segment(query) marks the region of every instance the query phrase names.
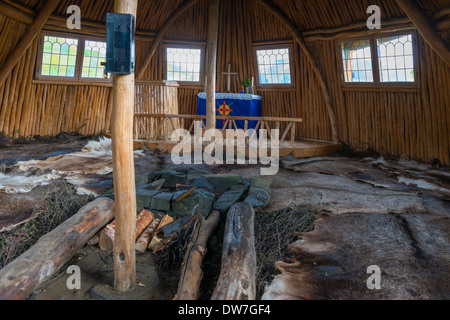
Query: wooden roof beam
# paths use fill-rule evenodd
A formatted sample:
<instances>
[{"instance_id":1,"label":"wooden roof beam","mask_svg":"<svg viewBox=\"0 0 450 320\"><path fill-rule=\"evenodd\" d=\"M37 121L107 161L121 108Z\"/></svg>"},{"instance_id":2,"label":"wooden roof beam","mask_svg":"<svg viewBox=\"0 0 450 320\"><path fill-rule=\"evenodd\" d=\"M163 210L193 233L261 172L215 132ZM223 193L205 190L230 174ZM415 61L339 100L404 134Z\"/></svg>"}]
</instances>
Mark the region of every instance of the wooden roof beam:
<instances>
[{"instance_id":1,"label":"wooden roof beam","mask_svg":"<svg viewBox=\"0 0 450 320\"><path fill-rule=\"evenodd\" d=\"M415 0L395 0L400 7L407 15L411 20L418 30L424 39L437 54L445 61L448 66L450 66L450 45L445 42L440 36L435 28L419 6Z\"/></svg>"},{"instance_id":2,"label":"wooden roof beam","mask_svg":"<svg viewBox=\"0 0 450 320\"><path fill-rule=\"evenodd\" d=\"M33 15L30 14L12 6L2 1L0 1L0 13L15 20L25 24L31 24L33 21Z\"/></svg>"},{"instance_id":3,"label":"wooden roof beam","mask_svg":"<svg viewBox=\"0 0 450 320\"><path fill-rule=\"evenodd\" d=\"M146 69L149 65L157 49L162 42L164 38L164 34L173 23L175 21L187 10L197 3L200 0L188 0L183 2L167 20L157 33L154 41L150 50L144 60L142 65L139 70L136 76L137 79L142 79L144 75Z\"/></svg>"},{"instance_id":4,"label":"wooden roof beam","mask_svg":"<svg viewBox=\"0 0 450 320\"><path fill-rule=\"evenodd\" d=\"M41 30L54 10L56 9L60 2L60 0L48 0L43 7L40 12L39 12L18 44L14 49L0 69L0 87L2 86L12 71Z\"/></svg>"},{"instance_id":5,"label":"wooden roof beam","mask_svg":"<svg viewBox=\"0 0 450 320\"><path fill-rule=\"evenodd\" d=\"M269 11L279 19L290 31L293 34L294 38L299 45L306 57L310 63L313 70L316 76L323 93L330 122L332 131L332 139L333 143L339 143L338 132L337 133L336 120L335 115L332 107L332 103L331 96L324 78L314 58L301 33L285 14L269 0L258 0L261 5L262 5Z\"/></svg>"}]
</instances>

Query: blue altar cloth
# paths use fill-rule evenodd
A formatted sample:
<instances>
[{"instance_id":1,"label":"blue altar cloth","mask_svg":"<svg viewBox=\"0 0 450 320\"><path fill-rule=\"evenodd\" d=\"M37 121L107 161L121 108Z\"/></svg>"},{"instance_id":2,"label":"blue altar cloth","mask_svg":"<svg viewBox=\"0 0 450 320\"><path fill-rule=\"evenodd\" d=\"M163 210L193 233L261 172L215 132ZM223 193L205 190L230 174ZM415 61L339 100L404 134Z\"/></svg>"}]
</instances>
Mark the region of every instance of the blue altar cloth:
<instances>
[{"instance_id":1,"label":"blue altar cloth","mask_svg":"<svg viewBox=\"0 0 450 320\"><path fill-rule=\"evenodd\" d=\"M225 105L232 110L227 116L237 116L258 117L262 117L261 100L261 96L249 94L218 93L216 93L216 115L221 116L219 109ZM206 115L206 93L203 92L198 94L198 98L197 115ZM245 121L241 120L242 121L237 120L236 122L238 129L244 129ZM257 121L249 121L248 128L253 129L257 126ZM217 129L223 129L223 120L217 120Z\"/></svg>"}]
</instances>

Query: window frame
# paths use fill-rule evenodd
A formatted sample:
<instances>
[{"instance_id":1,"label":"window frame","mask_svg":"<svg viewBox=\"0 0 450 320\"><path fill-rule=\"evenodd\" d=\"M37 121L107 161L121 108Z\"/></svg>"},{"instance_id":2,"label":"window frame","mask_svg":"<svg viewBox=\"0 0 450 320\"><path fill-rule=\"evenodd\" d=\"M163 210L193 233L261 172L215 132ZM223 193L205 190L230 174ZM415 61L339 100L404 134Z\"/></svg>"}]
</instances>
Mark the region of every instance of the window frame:
<instances>
[{"instance_id":1,"label":"window frame","mask_svg":"<svg viewBox=\"0 0 450 320\"><path fill-rule=\"evenodd\" d=\"M254 66L256 73L256 89L291 89L295 88L295 79L296 79L295 75L294 46L292 41L287 42L282 42L274 44L266 43L259 43L253 45L253 50ZM260 77L258 60L257 51L262 50L273 50L276 49L289 49L289 62L290 68L291 84L264 84L260 82Z\"/></svg>"},{"instance_id":2,"label":"window frame","mask_svg":"<svg viewBox=\"0 0 450 320\"><path fill-rule=\"evenodd\" d=\"M104 78L94 78L82 77L83 59L84 59L85 43L87 41L97 41L106 42L106 38L91 36L67 33L55 32L49 31L45 31L40 34L39 46L35 71L35 80L40 81L51 82L53 81L58 83L61 81L65 82L80 83L100 83L107 84L112 83L112 77L106 79ZM78 40L79 44L77 50L75 73L74 77L52 76L41 75L43 53L44 37L47 36L69 38Z\"/></svg>"},{"instance_id":3,"label":"window frame","mask_svg":"<svg viewBox=\"0 0 450 320\"><path fill-rule=\"evenodd\" d=\"M395 32L373 34L365 36L342 38L337 41L337 46L341 76L341 87L345 89L357 88L364 89L375 89L379 88L384 89L394 87L400 89L416 89L420 88L420 74L419 53L417 41L417 32L414 28L409 30L403 30ZM378 46L377 39L381 38L397 36L402 36L411 35L412 37L414 72L415 82L381 82L380 65L380 58L378 52ZM371 53L373 77L374 81L372 82L345 82L345 72L342 54L342 43L352 41L365 40L368 39L371 47Z\"/></svg>"},{"instance_id":4,"label":"window frame","mask_svg":"<svg viewBox=\"0 0 450 320\"><path fill-rule=\"evenodd\" d=\"M206 51L206 45L202 44L194 43L168 42L164 42L162 48L162 53L163 77L164 81L170 81L167 78L167 48L186 49L196 49L201 51L200 64L200 81L179 81L173 80L173 82L177 82L180 86L185 87L203 88L204 86L205 71Z\"/></svg>"}]
</instances>

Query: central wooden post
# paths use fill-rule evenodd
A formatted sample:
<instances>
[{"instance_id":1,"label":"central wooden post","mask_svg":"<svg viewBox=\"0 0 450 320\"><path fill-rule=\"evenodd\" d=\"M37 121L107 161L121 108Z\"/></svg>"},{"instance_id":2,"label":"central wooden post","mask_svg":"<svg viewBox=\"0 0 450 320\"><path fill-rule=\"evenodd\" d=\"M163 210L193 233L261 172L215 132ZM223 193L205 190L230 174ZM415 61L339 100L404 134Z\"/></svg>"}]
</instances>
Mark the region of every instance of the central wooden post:
<instances>
[{"instance_id":1,"label":"central wooden post","mask_svg":"<svg viewBox=\"0 0 450 320\"><path fill-rule=\"evenodd\" d=\"M218 41L219 19L219 12L220 0L209 0L208 17L209 25L208 23L207 54L207 81L206 104L206 117L207 115L206 123L207 129L216 129L216 97L215 93L216 83L217 61L217 47Z\"/></svg>"},{"instance_id":2,"label":"central wooden post","mask_svg":"<svg viewBox=\"0 0 450 320\"><path fill-rule=\"evenodd\" d=\"M135 240L137 208L136 207L135 174L133 148L133 127L135 92L135 74L119 75L115 74L113 77L113 102L112 121L111 125L112 135L113 168L115 200L115 210L116 226L114 244L114 283L115 289L119 292L126 292L136 284ZM131 14L136 16L137 8L137 0L115 0L114 7L115 13Z\"/></svg>"}]
</instances>

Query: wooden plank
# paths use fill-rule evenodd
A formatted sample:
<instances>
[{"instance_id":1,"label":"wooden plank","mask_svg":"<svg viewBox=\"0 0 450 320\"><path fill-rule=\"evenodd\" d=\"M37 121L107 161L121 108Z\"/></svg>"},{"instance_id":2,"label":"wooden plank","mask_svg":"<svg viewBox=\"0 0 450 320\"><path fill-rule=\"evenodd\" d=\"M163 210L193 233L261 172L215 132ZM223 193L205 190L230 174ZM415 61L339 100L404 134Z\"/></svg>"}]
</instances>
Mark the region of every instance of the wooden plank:
<instances>
[{"instance_id":1,"label":"wooden plank","mask_svg":"<svg viewBox=\"0 0 450 320\"><path fill-rule=\"evenodd\" d=\"M246 121L244 120L251 121L272 121L289 122L293 122L302 123L304 119L296 118L270 117L260 117L238 116L216 116L216 120L227 120ZM185 119L206 119L206 116L198 115L176 114L164 114L142 113L136 113L134 117L149 118L162 118Z\"/></svg>"}]
</instances>

